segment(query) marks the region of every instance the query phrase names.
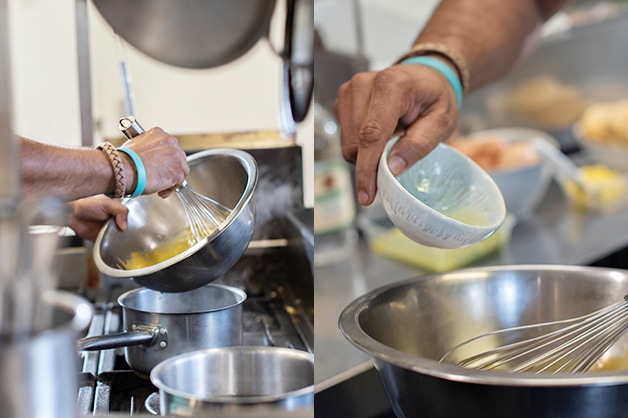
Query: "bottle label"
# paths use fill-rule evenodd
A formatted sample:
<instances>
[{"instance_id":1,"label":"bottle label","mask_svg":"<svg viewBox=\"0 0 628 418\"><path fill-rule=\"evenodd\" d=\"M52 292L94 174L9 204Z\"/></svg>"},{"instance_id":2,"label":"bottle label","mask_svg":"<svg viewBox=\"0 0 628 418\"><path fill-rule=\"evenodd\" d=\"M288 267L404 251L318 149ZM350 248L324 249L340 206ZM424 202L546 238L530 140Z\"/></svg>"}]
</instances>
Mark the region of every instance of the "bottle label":
<instances>
[{"instance_id":1,"label":"bottle label","mask_svg":"<svg viewBox=\"0 0 628 418\"><path fill-rule=\"evenodd\" d=\"M355 206L353 198L353 191L349 169L343 162L337 161L317 161L315 164L314 187L314 195L315 199L314 212L314 231L315 235L325 234L340 231L349 227L354 221L356 214Z\"/></svg>"}]
</instances>

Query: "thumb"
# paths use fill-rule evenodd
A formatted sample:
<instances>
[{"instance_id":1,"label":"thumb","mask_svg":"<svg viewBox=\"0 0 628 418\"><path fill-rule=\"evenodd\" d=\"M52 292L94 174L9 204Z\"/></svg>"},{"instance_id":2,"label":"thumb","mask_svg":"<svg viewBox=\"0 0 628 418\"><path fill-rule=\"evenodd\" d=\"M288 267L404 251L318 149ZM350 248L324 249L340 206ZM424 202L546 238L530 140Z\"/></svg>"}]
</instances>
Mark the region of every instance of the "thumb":
<instances>
[{"instance_id":1,"label":"thumb","mask_svg":"<svg viewBox=\"0 0 628 418\"><path fill-rule=\"evenodd\" d=\"M115 219L115 223L118 228L120 231L124 231L127 229L128 225L128 211L123 211L123 212L116 214L114 218Z\"/></svg>"}]
</instances>

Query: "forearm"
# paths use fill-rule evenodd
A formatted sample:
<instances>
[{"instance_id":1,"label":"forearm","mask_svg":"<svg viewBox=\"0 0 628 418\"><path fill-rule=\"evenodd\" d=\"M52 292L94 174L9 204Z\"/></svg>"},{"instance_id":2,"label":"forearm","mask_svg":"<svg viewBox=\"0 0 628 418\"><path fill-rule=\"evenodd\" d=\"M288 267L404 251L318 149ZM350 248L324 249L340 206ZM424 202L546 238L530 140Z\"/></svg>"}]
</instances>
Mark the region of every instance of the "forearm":
<instances>
[{"instance_id":1,"label":"forearm","mask_svg":"<svg viewBox=\"0 0 628 418\"><path fill-rule=\"evenodd\" d=\"M101 150L85 148L69 148L50 145L20 138L21 152L21 174L23 193L24 197L39 197L47 195L55 196L64 200L72 200L84 197L113 191L115 186L112 169L106 155Z\"/></svg>"},{"instance_id":2,"label":"forearm","mask_svg":"<svg viewBox=\"0 0 628 418\"><path fill-rule=\"evenodd\" d=\"M472 91L497 79L506 73L519 61L529 54L537 42L541 25L569 1L567 0L442 0L417 39L415 43L443 43L460 54L468 67L470 78L468 90Z\"/></svg>"}]
</instances>

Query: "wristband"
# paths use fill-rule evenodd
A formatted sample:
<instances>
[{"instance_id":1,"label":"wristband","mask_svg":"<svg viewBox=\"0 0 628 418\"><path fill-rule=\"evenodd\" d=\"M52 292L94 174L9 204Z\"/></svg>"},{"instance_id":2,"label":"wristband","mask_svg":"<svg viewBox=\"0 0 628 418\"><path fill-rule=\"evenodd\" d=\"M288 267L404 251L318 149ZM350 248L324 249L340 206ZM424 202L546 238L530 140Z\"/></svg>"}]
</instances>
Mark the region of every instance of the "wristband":
<instances>
[{"instance_id":1,"label":"wristband","mask_svg":"<svg viewBox=\"0 0 628 418\"><path fill-rule=\"evenodd\" d=\"M125 195L126 187L126 183L123 164L118 153L113 145L109 142L105 142L98 145L96 148L104 152L107 156L111 164L114 176L114 192L105 194L108 196L115 199L121 199Z\"/></svg>"},{"instance_id":2,"label":"wristband","mask_svg":"<svg viewBox=\"0 0 628 418\"><path fill-rule=\"evenodd\" d=\"M117 150L126 154L131 158L135 166L137 175L137 185L134 191L130 197L135 197L140 196L143 192L145 188L146 184L146 172L145 167L141 159L137 153L131 149L127 148L117 148Z\"/></svg>"},{"instance_id":3,"label":"wristband","mask_svg":"<svg viewBox=\"0 0 628 418\"><path fill-rule=\"evenodd\" d=\"M463 89L461 82L456 74L447 64L436 58L428 56L416 56L405 59L399 63L402 64L418 64L430 67L440 72L448 81L454 91L458 107L462 105Z\"/></svg>"},{"instance_id":4,"label":"wristband","mask_svg":"<svg viewBox=\"0 0 628 418\"><path fill-rule=\"evenodd\" d=\"M470 73L464 57L453 48L445 44L432 42L415 44L411 49L402 55L395 63L399 63L411 57L420 56L424 56L434 54L438 55L449 61L456 69L460 78L464 95L468 94L471 86Z\"/></svg>"}]
</instances>

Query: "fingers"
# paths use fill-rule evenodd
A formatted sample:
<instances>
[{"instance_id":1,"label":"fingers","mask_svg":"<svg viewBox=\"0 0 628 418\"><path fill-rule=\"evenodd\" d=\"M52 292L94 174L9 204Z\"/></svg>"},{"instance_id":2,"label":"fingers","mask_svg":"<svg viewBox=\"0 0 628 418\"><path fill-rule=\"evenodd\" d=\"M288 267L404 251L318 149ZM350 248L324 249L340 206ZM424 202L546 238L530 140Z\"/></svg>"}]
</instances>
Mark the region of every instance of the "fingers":
<instances>
[{"instance_id":1,"label":"fingers","mask_svg":"<svg viewBox=\"0 0 628 418\"><path fill-rule=\"evenodd\" d=\"M370 95L369 86L375 73L362 73L354 76L351 81L343 84L339 89L338 98L334 104L334 111L337 119L340 123L342 153L345 160L355 164L359 147L359 136L360 124L364 117L368 109L368 103L370 99Z\"/></svg>"},{"instance_id":2,"label":"fingers","mask_svg":"<svg viewBox=\"0 0 628 418\"><path fill-rule=\"evenodd\" d=\"M457 108L455 97L445 78L433 69L417 65L401 65L391 67L382 71L358 74L340 88L334 110L341 127L341 136L343 156L348 162L355 162L357 195L361 204L368 205L372 203L375 197L377 188L376 181L379 162L387 142L395 135L403 135L391 152L388 162L392 172L398 175L432 150L438 142L442 141L453 131L457 117Z\"/></svg>"},{"instance_id":3,"label":"fingers","mask_svg":"<svg viewBox=\"0 0 628 418\"><path fill-rule=\"evenodd\" d=\"M420 159L424 157L436 147L438 143L448 138L455 128L454 120L451 115L456 113L456 109L441 108L430 110L414 121L406 128L405 132L393 147L389 153L388 164L391 171L395 176L399 175L405 171Z\"/></svg>"},{"instance_id":4,"label":"fingers","mask_svg":"<svg viewBox=\"0 0 628 418\"><path fill-rule=\"evenodd\" d=\"M159 192L158 191L158 196L165 199L166 198L176 191L176 189L181 185L179 184L176 185L168 189L163 190Z\"/></svg>"},{"instance_id":5,"label":"fingers","mask_svg":"<svg viewBox=\"0 0 628 418\"><path fill-rule=\"evenodd\" d=\"M119 208L115 208L111 211L113 215L115 224L117 228L121 231L125 231L128 226L128 209L125 205L120 205L123 209Z\"/></svg>"},{"instance_id":6,"label":"fingers","mask_svg":"<svg viewBox=\"0 0 628 418\"><path fill-rule=\"evenodd\" d=\"M113 217L117 228L123 231L127 229L128 223L128 208L118 201L102 196L93 196L68 203L68 224L80 237L90 240L95 240L101 228L109 219Z\"/></svg>"},{"instance_id":7,"label":"fingers","mask_svg":"<svg viewBox=\"0 0 628 418\"><path fill-rule=\"evenodd\" d=\"M358 199L361 204L368 205L373 202L376 191L376 175L380 156L388 140L392 138L402 115L403 97L404 92L401 85L396 81L401 76L396 69L388 69L378 73L365 73L354 76L350 82L343 85L339 91L339 96L335 106L335 111L341 126L341 132L343 155L346 160L356 164L356 186Z\"/></svg>"},{"instance_id":8,"label":"fingers","mask_svg":"<svg viewBox=\"0 0 628 418\"><path fill-rule=\"evenodd\" d=\"M136 151L144 163L146 170L146 185L144 190L144 194L160 193L161 196L170 194L169 190L174 183L175 188L181 184L189 173L189 166L187 162L187 155L179 143L178 139L162 130L161 128L155 127L147 131L131 141L127 141L126 146L131 147Z\"/></svg>"}]
</instances>

